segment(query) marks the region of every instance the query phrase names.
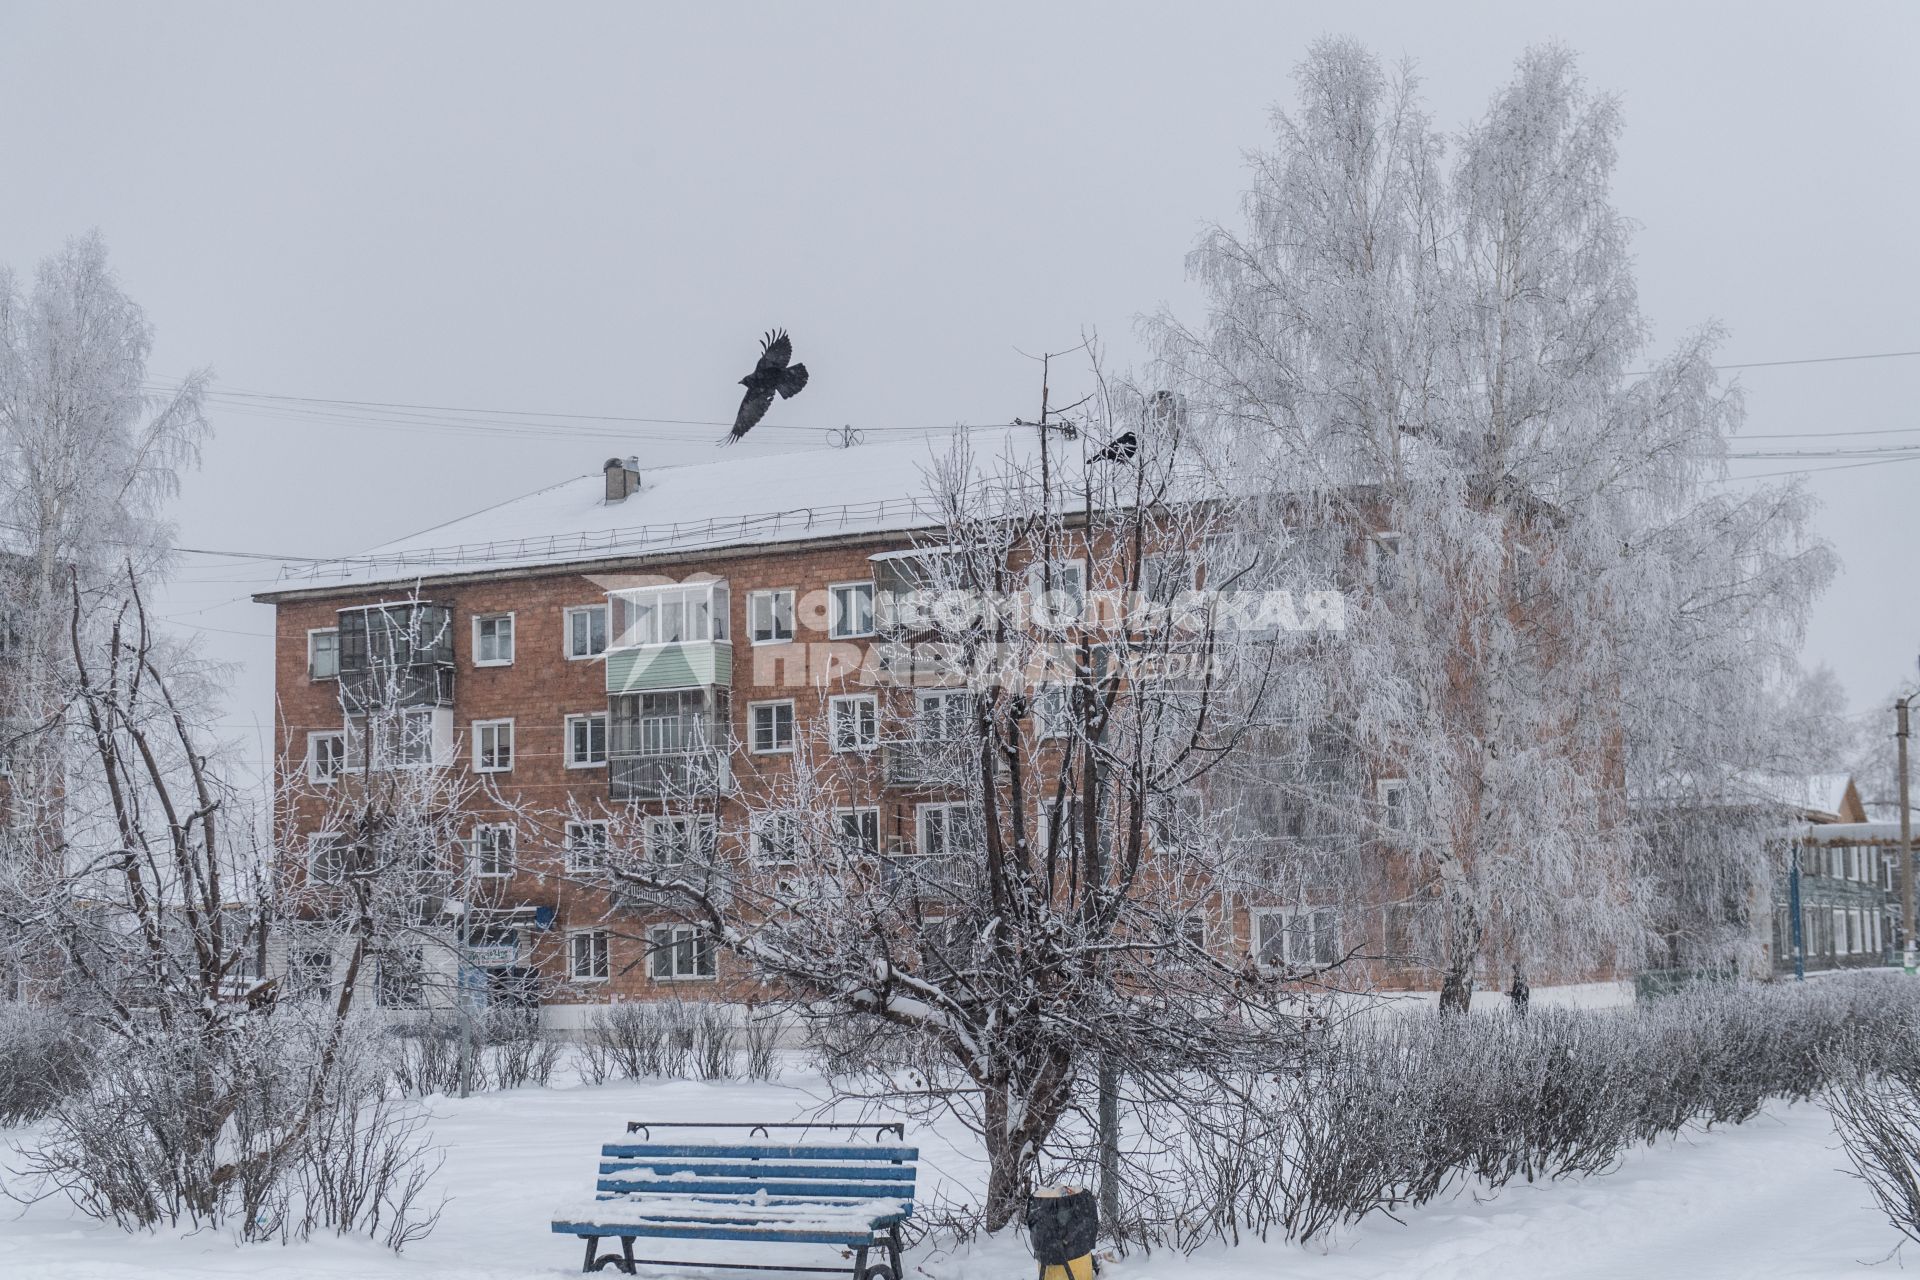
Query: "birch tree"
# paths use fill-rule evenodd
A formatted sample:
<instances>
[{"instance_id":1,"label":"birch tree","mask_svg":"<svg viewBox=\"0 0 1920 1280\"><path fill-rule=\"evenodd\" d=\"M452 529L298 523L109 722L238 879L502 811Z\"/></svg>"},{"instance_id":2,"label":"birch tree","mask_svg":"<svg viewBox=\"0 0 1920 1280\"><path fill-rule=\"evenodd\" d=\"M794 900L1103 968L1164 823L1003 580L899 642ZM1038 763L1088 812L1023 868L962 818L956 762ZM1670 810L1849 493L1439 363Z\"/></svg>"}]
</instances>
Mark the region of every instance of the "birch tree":
<instances>
[{"instance_id":1,"label":"birch tree","mask_svg":"<svg viewBox=\"0 0 1920 1280\"><path fill-rule=\"evenodd\" d=\"M201 403L207 375L194 373L170 394L150 393L146 363L154 335L142 309L123 292L109 267L104 241L95 233L77 238L40 265L30 289L0 267L0 748L9 758L13 777L4 816L10 844L20 857L47 856L47 836L58 831L64 694L71 686L66 631L69 572L79 572L87 602L128 566L146 581L167 561L170 529L164 504L177 493L180 471L194 463L206 429Z\"/></svg>"},{"instance_id":2,"label":"birch tree","mask_svg":"<svg viewBox=\"0 0 1920 1280\"><path fill-rule=\"evenodd\" d=\"M1405 856L1446 1009L1463 1009L1487 976L1562 979L1638 963L1649 945L1653 887L1628 800L1747 757L1762 734L1757 693L1788 655L1830 559L1805 537L1806 498L1790 487L1731 498L1714 488L1742 403L1711 369L1719 333L1707 325L1656 359L1637 303L1626 222L1609 200L1621 119L1614 101L1588 92L1564 49L1529 50L1483 115L1449 141L1427 122L1411 71L1389 72L1352 40L1318 42L1301 68L1299 108L1276 114L1274 147L1255 159L1245 228L1209 232L1189 260L1212 297L1207 324L1190 329L1167 317L1157 326L1167 360L1191 385L1195 411L1235 431L1264 492L1287 495L1263 525L1299 536L1331 527L1367 598L1309 677L1363 774L1405 777L1412 818Z\"/></svg>"}]
</instances>

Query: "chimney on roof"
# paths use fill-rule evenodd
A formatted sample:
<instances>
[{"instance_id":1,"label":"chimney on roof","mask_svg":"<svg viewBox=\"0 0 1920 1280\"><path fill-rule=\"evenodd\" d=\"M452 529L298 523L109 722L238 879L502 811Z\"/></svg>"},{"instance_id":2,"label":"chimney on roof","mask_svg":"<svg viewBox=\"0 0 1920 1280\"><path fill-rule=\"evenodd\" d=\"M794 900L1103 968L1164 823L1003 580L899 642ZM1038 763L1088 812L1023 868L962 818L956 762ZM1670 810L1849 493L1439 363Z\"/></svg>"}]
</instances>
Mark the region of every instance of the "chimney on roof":
<instances>
[{"instance_id":1,"label":"chimney on roof","mask_svg":"<svg viewBox=\"0 0 1920 1280\"><path fill-rule=\"evenodd\" d=\"M639 491L641 486L637 455L623 459L617 457L607 459L604 465L605 481L605 502L616 503Z\"/></svg>"}]
</instances>

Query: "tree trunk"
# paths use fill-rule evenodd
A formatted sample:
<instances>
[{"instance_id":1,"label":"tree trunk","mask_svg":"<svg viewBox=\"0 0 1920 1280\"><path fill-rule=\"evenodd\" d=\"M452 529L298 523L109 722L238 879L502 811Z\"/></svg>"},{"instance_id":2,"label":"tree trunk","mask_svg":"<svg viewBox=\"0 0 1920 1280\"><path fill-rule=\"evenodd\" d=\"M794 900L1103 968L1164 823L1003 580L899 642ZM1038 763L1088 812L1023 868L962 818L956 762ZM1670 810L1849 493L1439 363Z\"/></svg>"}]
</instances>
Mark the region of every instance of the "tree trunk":
<instances>
[{"instance_id":1,"label":"tree trunk","mask_svg":"<svg viewBox=\"0 0 1920 1280\"><path fill-rule=\"evenodd\" d=\"M1439 1009L1444 1014L1455 1013L1464 1014L1470 1010L1473 985L1471 969L1456 962L1445 973L1440 994Z\"/></svg>"},{"instance_id":2,"label":"tree trunk","mask_svg":"<svg viewBox=\"0 0 1920 1280\"><path fill-rule=\"evenodd\" d=\"M1022 1208L1025 1191L1025 1162L1019 1139L1009 1131L1009 1089L1003 1084L990 1086L986 1090L984 1111L985 1143L989 1167L986 1199L984 1207L984 1227L989 1233L999 1231L1010 1223Z\"/></svg>"}]
</instances>

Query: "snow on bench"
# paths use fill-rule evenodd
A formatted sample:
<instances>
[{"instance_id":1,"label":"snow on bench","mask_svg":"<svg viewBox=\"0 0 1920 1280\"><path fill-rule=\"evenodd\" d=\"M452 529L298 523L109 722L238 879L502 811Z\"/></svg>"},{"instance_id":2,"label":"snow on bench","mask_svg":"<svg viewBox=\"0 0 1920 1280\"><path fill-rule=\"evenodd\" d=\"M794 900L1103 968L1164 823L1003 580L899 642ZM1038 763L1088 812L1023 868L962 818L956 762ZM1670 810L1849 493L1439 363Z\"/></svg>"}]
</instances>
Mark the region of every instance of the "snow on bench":
<instances>
[{"instance_id":1,"label":"snow on bench","mask_svg":"<svg viewBox=\"0 0 1920 1280\"><path fill-rule=\"evenodd\" d=\"M633 1243L636 1238L665 1238L777 1244L836 1245L853 1252L852 1280L902 1280L899 1226L912 1213L917 1148L899 1144L730 1137L723 1141L611 1142L602 1146L596 1195L556 1207L551 1230L586 1238L585 1272L612 1266L632 1275L636 1264L723 1266L768 1270L764 1264L634 1258ZM632 1124L651 1138L651 1128L726 1128L731 1126ZM608 1236L621 1239L621 1253L599 1253L597 1243ZM886 1249L887 1264L866 1265L872 1248ZM845 1267L781 1267L794 1270L845 1273ZM772 1127L806 1126L752 1126L757 1135Z\"/></svg>"}]
</instances>

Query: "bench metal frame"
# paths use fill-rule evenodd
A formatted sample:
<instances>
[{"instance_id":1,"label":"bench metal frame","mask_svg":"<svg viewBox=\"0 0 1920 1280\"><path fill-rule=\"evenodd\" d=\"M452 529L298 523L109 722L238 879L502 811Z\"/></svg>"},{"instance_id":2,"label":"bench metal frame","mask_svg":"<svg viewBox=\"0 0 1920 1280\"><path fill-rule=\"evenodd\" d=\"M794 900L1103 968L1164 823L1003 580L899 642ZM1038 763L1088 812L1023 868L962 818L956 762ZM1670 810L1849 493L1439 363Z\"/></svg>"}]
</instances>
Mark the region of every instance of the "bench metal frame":
<instances>
[{"instance_id":1,"label":"bench metal frame","mask_svg":"<svg viewBox=\"0 0 1920 1280\"><path fill-rule=\"evenodd\" d=\"M629 1276L641 1265L848 1275L846 1267L742 1263L681 1259L643 1258L633 1255L635 1235L623 1235L612 1229L600 1235L586 1235L583 1272L594 1273L612 1267ZM651 1129L681 1128L696 1129L747 1129L750 1136L769 1136L769 1129L873 1131L876 1140L890 1134L904 1142L905 1123L845 1123L663 1122L627 1121L624 1131L651 1140ZM847 1246L855 1251L850 1280L904 1280L903 1253L899 1220L876 1232L871 1241ZM868 1265L869 1252L877 1246L885 1249L888 1263ZM622 1244L619 1252L599 1250L601 1239L618 1238ZM688 1239L713 1238L687 1234ZM788 1243L769 1239L768 1244ZM759 1243L750 1239L741 1243Z\"/></svg>"}]
</instances>

